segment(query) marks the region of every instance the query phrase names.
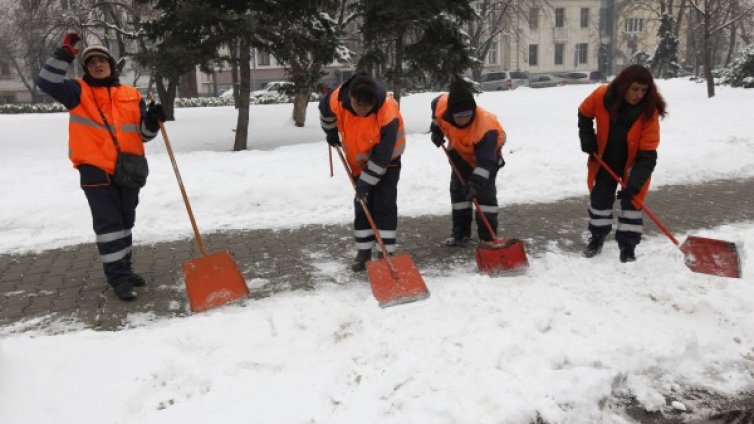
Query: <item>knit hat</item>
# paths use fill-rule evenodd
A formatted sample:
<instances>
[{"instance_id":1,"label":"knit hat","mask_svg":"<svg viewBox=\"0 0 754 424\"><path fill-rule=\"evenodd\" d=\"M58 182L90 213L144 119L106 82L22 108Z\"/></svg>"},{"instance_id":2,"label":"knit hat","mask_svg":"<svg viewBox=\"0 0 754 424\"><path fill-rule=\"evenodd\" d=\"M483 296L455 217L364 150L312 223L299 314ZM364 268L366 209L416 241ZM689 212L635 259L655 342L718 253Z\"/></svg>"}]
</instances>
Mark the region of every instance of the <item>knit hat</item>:
<instances>
[{"instance_id":1,"label":"knit hat","mask_svg":"<svg viewBox=\"0 0 754 424\"><path fill-rule=\"evenodd\" d=\"M476 104L472 93L467 83L463 80L457 77L451 84L448 97L448 110L451 115L464 112L473 112L476 108Z\"/></svg>"},{"instance_id":2,"label":"knit hat","mask_svg":"<svg viewBox=\"0 0 754 424\"><path fill-rule=\"evenodd\" d=\"M86 72L86 67L89 60L94 57L97 56L107 59L110 64L112 73L114 73L116 69L115 63L114 59L107 48L101 45L92 45L83 50L82 57L82 61L84 69Z\"/></svg>"}]
</instances>

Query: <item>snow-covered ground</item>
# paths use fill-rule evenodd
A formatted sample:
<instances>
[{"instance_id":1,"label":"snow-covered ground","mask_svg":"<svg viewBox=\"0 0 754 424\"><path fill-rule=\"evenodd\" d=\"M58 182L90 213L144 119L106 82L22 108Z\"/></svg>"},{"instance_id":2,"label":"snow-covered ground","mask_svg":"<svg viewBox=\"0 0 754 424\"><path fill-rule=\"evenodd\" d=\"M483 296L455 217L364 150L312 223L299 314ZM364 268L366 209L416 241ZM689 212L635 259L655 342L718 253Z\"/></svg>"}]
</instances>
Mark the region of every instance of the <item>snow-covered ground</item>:
<instances>
[{"instance_id":1,"label":"snow-covered ground","mask_svg":"<svg viewBox=\"0 0 754 424\"><path fill-rule=\"evenodd\" d=\"M315 104L310 104L306 128L291 126L291 104L252 106L250 151L232 153L236 111L232 107L177 109L178 120L167 124L168 131L201 231L209 232L217 230L296 227L303 224L351 222L350 189L337 160L334 179L329 178L328 154ZM3 209L0 215L0 252L22 252L93 241L86 200L78 186L78 175L67 160L67 113L26 115L0 115L0 203ZM585 193L586 156L580 151L576 123L577 107L595 86L590 85L538 89L524 88L502 93L483 93L477 102L498 115L510 138L504 150L507 164L498 177L499 199L502 205L526 202L547 202ZM657 168L653 180L655 185L697 182L716 178L754 175L754 121L751 117L754 91L720 87L716 97L708 100L702 85L680 80L660 83L669 105L670 116L662 123L662 137ZM401 106L408 134L399 191L399 215L449 214L448 184L450 171L443 154L429 141L430 101L436 94L417 94L404 98ZM141 196L134 236L136 244L191 237L191 228L160 136L148 144L151 176Z\"/></svg>"},{"instance_id":2,"label":"snow-covered ground","mask_svg":"<svg viewBox=\"0 0 754 424\"><path fill-rule=\"evenodd\" d=\"M424 301L380 310L364 278L355 277L325 255L313 254L312 261L324 277L316 291L286 293L179 319L152 321L133 316L134 328L116 332L71 331L56 335L19 330L23 325L0 328L0 423L304 423L528 423L538 415L552 423L630 423L614 400L629 395L650 411L665 407L666 398L688 403L681 395L695 387L729 395L754 386L754 270L745 257L753 258L754 223L696 230L692 233L737 242L744 257L743 279L727 279L689 272L676 248L666 238L650 238L641 244L638 263L619 264L615 244L606 245L603 255L591 260L555 248L534 259L526 275L492 278L475 273L472 262L447 273L421 269L432 296ZM231 154L233 108L179 110L179 119L168 128L202 230L293 227L307 223L350 223L350 188L336 165L336 179L329 180L327 156L313 105L306 129L288 127L289 106L253 107L251 151ZM85 201L65 157L65 115L1 116L0 253L52 248L92 240ZM576 106L594 86L569 87L482 94L478 103L496 112L511 136L506 152L508 164L498 179L502 203L549 201L584 193L584 156L579 150L575 127ZM702 86L683 81L661 82L672 115L665 121L655 182L659 185L754 174L754 123L749 117L754 91L720 88L717 98L707 100ZM447 163L426 137L430 94L405 97L402 108L410 133L399 192L400 215L448 214ZM156 139L149 148L152 175L139 206L135 237L140 243L190 236L165 151Z\"/></svg>"}]
</instances>

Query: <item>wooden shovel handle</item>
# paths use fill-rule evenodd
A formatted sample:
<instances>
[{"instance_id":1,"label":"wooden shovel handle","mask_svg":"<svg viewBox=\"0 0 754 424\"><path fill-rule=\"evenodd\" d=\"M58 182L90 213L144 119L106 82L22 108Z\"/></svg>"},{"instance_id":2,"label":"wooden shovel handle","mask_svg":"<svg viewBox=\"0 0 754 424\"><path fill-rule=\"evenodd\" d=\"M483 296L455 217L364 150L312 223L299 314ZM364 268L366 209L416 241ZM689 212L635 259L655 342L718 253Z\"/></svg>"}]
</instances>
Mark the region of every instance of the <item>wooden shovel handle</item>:
<instances>
[{"instance_id":1,"label":"wooden shovel handle","mask_svg":"<svg viewBox=\"0 0 754 424\"><path fill-rule=\"evenodd\" d=\"M197 246L200 252L204 256L208 256L208 253L199 232L189 201L177 164L164 124L158 120L159 125L162 136L176 177L193 230ZM150 101L154 101L154 98L151 92L147 94Z\"/></svg>"},{"instance_id":2,"label":"wooden shovel handle","mask_svg":"<svg viewBox=\"0 0 754 424\"><path fill-rule=\"evenodd\" d=\"M496 233L491 226L491 225L484 214L475 195L471 200L476 209L477 212L492 238L493 238L494 242L498 242L499 240ZM467 184L464 179L457 167L453 161L450 156L449 151L445 145L441 143L440 147L441 146L447 157L453 171L463 185L466 186Z\"/></svg>"},{"instance_id":3,"label":"wooden shovel handle","mask_svg":"<svg viewBox=\"0 0 754 424\"><path fill-rule=\"evenodd\" d=\"M634 204L644 211L658 227L674 244L680 248L680 243L674 236L660 221L645 204L634 196L631 200ZM622 188L626 189L626 183L604 162L602 158L593 152L592 156L611 176L616 181L617 181Z\"/></svg>"},{"instance_id":4,"label":"wooden shovel handle","mask_svg":"<svg viewBox=\"0 0 754 424\"><path fill-rule=\"evenodd\" d=\"M358 200L365 214L374 234L378 244L383 254L383 258L386 259L391 274L395 280L399 280L399 274L390 258L380 233L372 216L367 207L366 202L359 198ZM337 151L346 171L354 190L356 189L356 185L354 181L353 174L340 147L336 147L335 150Z\"/></svg>"}]
</instances>

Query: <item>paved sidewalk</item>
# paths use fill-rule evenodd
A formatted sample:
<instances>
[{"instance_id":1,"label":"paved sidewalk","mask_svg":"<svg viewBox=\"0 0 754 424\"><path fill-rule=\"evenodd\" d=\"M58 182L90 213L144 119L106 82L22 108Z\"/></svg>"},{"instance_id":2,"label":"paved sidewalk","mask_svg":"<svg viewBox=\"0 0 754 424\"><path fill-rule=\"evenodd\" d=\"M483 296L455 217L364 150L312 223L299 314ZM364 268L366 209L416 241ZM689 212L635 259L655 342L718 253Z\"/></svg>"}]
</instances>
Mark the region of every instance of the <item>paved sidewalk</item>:
<instances>
[{"instance_id":1,"label":"paved sidewalk","mask_svg":"<svg viewBox=\"0 0 754 424\"><path fill-rule=\"evenodd\" d=\"M89 328L104 330L117 329L135 320L185 315L188 311L182 277L181 262L199 256L192 239L173 242L136 246L134 256L135 269L149 280L146 288L137 288L139 299L132 303L120 302L105 283L94 243L47 251L38 254L0 255L0 326L24 322L29 319L45 317L30 326L45 326L53 321L74 322ZM315 262L334 261L342 264L342 275L350 276L349 263L354 254L350 223L344 225L308 226L293 230L257 230L210 234L205 241L210 251L230 249L251 287L253 299L291 290L314 289L320 282L343 280L342 276L323 273L315 266ZM651 192L647 203L671 230L676 233L728 223L754 220L754 179L714 181L699 185L664 187ZM579 251L584 246L587 198L583 196L552 203L517 205L501 208L502 234L523 239L530 257L535 257L554 245L567 251ZM409 252L425 276L459 265L473 267L473 249L448 249L439 244L450 232L450 214L443 216L430 216L400 219L399 228L401 250ZM658 229L645 217L646 234L658 234ZM641 247L636 252L641 261Z\"/></svg>"}]
</instances>

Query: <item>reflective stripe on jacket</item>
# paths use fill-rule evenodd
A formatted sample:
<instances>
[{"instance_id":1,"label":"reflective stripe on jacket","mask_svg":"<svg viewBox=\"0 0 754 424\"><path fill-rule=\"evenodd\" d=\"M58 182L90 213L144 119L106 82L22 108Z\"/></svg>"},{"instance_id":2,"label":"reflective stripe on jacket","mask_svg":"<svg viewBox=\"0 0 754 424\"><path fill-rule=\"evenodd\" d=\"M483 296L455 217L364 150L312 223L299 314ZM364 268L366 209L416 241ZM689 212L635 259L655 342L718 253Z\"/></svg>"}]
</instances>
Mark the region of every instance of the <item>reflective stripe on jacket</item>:
<instances>
[{"instance_id":1,"label":"reflective stripe on jacket","mask_svg":"<svg viewBox=\"0 0 754 424\"><path fill-rule=\"evenodd\" d=\"M92 165L104 170L110 174L114 174L115 162L117 153L111 134L105 126L97 106L105 116L111 130L117 138L121 151L144 156L144 149L141 131L141 95L135 88L123 85L108 87L91 87L83 81L79 80L81 88L80 103L69 111L69 156L75 167L84 164Z\"/></svg>"},{"instance_id":2,"label":"reflective stripe on jacket","mask_svg":"<svg viewBox=\"0 0 754 424\"><path fill-rule=\"evenodd\" d=\"M635 162L638 151L656 151L660 141L659 113L655 111L648 121L643 114L636 120L629 130L627 136L627 158L625 170L613 170L627 183L630 171ZM600 156L604 153L608 140L610 129L610 113L603 103L609 85L602 85L593 91L579 106L579 113L587 118L596 119L596 131L598 147L598 152ZM595 184L596 176L600 166L596 160L588 160L588 167L587 182L590 192ZM648 178L637 196L638 201L643 202L649 189L651 178Z\"/></svg>"},{"instance_id":3,"label":"reflective stripe on jacket","mask_svg":"<svg viewBox=\"0 0 754 424\"><path fill-rule=\"evenodd\" d=\"M433 119L434 123L439 126L449 142L449 148L458 152L462 159L471 165L471 167L476 167L475 145L484 139L485 134L492 130L496 130L498 134L496 150L499 152L505 142L505 134L504 129L495 115L478 106L476 108L474 118L470 125L464 128L460 128L453 125L443 118L447 111L448 103L448 94L443 94L438 98Z\"/></svg>"},{"instance_id":4,"label":"reflective stripe on jacket","mask_svg":"<svg viewBox=\"0 0 754 424\"><path fill-rule=\"evenodd\" d=\"M397 120L398 124L397 132L391 159L397 159L405 151L405 136L403 120L399 110L399 105L391 95L387 95L383 104L376 112L364 117L358 116L345 108L339 99L341 86L330 92L329 108L336 117L336 122L348 163L354 175L358 176L369 159L372 149L381 142L382 130Z\"/></svg>"}]
</instances>

